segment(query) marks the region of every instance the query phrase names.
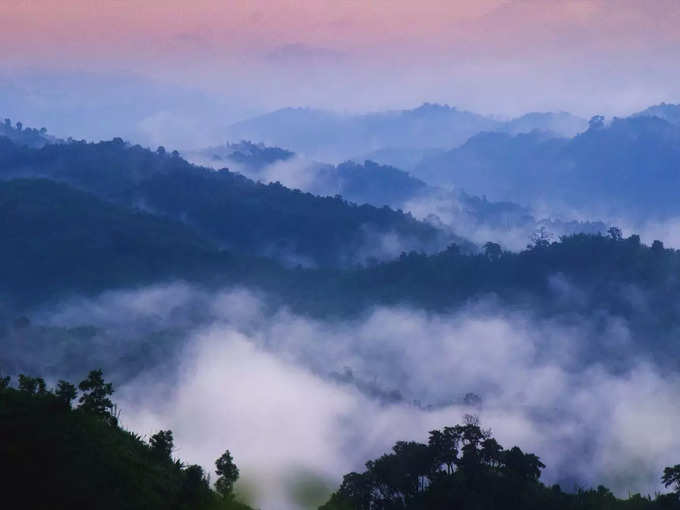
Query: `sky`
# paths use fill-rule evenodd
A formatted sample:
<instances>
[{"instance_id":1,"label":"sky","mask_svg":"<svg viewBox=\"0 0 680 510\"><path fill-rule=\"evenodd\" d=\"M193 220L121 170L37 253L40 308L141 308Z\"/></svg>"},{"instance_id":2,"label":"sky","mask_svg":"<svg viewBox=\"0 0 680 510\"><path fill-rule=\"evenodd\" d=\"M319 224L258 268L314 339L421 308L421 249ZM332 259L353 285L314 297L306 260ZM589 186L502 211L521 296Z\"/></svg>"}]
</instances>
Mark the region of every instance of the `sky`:
<instances>
[{"instance_id":1,"label":"sky","mask_svg":"<svg viewBox=\"0 0 680 510\"><path fill-rule=\"evenodd\" d=\"M511 116L535 110L567 110L580 115L624 115L661 101L680 102L680 82L675 57L680 49L680 4L675 0L431 0L253 0L246 2L207 0L148 0L1 0L0 5L0 86L6 98L0 109L30 121L45 118L59 129L77 130L78 115L68 124L65 113L45 104L72 103L72 110L109 100L120 116L127 111L118 91L125 89L134 102L158 103L130 122L141 125L182 123L188 120L181 110L213 112L226 124L285 106L305 106L352 112L415 107L425 101L445 103L487 114ZM83 123L92 124L92 118L81 115ZM198 130L198 117L190 120Z\"/></svg>"}]
</instances>

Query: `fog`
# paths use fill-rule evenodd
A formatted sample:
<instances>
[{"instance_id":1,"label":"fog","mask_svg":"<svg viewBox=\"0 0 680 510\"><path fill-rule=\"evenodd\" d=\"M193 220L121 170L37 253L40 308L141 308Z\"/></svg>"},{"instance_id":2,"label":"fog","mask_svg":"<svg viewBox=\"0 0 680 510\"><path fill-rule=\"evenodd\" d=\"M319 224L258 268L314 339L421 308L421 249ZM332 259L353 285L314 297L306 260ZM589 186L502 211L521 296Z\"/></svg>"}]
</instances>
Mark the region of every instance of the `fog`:
<instances>
[{"instance_id":1,"label":"fog","mask_svg":"<svg viewBox=\"0 0 680 510\"><path fill-rule=\"evenodd\" d=\"M447 58L422 56L402 62L382 54L371 58L353 57L338 61L334 56L321 58L305 54L283 59L269 58L270 50L260 55L243 56L235 60L210 62L196 61L108 63L107 67L84 63L56 68L40 64L7 65L0 73L0 113L28 125L42 127L59 136L96 140L118 136L149 146L164 145L169 148L197 148L223 142L227 127L236 122L285 107L312 107L343 113L359 113L413 108L425 102L437 102L504 119L535 111L567 111L586 118L596 114L624 116L661 101L676 101L680 95L673 52L659 53L656 58L625 63L623 58L609 56L596 61L576 64L567 57L532 61L508 58L478 60L462 55Z\"/></svg>"},{"instance_id":2,"label":"fog","mask_svg":"<svg viewBox=\"0 0 680 510\"><path fill-rule=\"evenodd\" d=\"M466 414L476 414L506 448L517 445L540 456L547 467L542 480L561 483L566 490L603 483L620 495L660 491L660 470L680 457L680 440L674 432L680 413L677 397L680 379L656 367L636 344L645 340L633 337L624 320L612 317L582 316L540 318L527 311L501 309L491 298L442 315L404 307L375 308L353 319L322 320L296 315L285 309L270 309L266 297L243 289L232 289L213 294L182 283L131 291L106 293L89 301L70 301L35 314L36 321L52 326L94 324L110 332L138 326L143 330L178 328L185 332L180 349L168 348L169 363L149 368L119 387L116 395L123 425L148 437L160 429L173 429L177 455L187 462L201 463L208 471L224 449L230 449L243 473L239 491L261 508L303 508L312 501L318 504L340 482L342 473L362 469L363 463L386 452L397 439L427 441L427 431L460 422ZM628 352L623 363L605 358L594 361L584 354L592 344L604 345L612 352ZM465 404L468 392L481 396L481 404ZM563 281L563 293L579 293Z\"/></svg>"}]
</instances>

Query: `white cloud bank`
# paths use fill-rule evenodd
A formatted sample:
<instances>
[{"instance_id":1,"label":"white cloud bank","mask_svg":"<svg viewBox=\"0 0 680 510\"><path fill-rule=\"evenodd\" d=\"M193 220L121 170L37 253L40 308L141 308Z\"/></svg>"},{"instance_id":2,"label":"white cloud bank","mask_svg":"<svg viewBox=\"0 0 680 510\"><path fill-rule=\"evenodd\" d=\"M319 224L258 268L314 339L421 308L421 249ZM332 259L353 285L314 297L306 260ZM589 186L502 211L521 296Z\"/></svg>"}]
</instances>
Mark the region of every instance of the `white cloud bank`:
<instances>
[{"instance_id":1,"label":"white cloud bank","mask_svg":"<svg viewBox=\"0 0 680 510\"><path fill-rule=\"evenodd\" d=\"M378 308L357 319L315 320L280 310L271 314L262 298L242 289L213 294L180 284L126 292L106 294L85 306L73 302L48 316L51 324L96 323L112 329L118 324L186 328L187 321L196 319L176 367L150 371L122 386L117 393L124 425L146 436L169 427L175 434L178 457L212 471L214 459L230 448L257 506L269 509L302 508L300 485L314 486L322 492L337 487L343 473L362 469L364 462L387 451L397 439L426 441L428 430L458 423L466 413L476 413L505 447L516 445L539 455L547 466L543 479L547 482L562 481L565 489L602 483L622 494L659 491L661 469L680 460L680 440L674 432L680 420L680 380L641 358L629 358L624 368L607 368L608 358L588 363L583 355L590 342L601 342L629 353L633 337L622 320L608 319L605 329L597 329L588 317L537 319L523 312L503 310L493 305L470 306L445 316L407 308ZM397 389L404 399L389 403L369 395L368 387L385 394ZM466 406L463 396L470 391L482 396L481 407Z\"/></svg>"}]
</instances>

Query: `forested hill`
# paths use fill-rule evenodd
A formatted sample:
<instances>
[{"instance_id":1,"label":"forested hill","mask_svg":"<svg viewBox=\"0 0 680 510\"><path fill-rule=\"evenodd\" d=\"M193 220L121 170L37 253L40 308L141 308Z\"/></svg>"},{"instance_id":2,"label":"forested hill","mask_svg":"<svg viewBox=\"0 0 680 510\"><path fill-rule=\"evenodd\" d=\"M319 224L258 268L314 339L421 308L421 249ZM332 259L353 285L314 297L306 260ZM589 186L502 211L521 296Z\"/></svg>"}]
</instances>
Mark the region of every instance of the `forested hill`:
<instances>
[{"instance_id":1,"label":"forested hill","mask_svg":"<svg viewBox=\"0 0 680 510\"><path fill-rule=\"evenodd\" d=\"M22 123L18 122L13 125L10 119L6 118L0 124L0 137L4 137L8 138L19 145L36 148L40 148L49 143L53 143L58 141L55 137L48 135L46 128L35 129L37 128L24 127Z\"/></svg>"},{"instance_id":2,"label":"forested hill","mask_svg":"<svg viewBox=\"0 0 680 510\"><path fill-rule=\"evenodd\" d=\"M651 106L633 115L635 117L658 117L672 124L680 125L680 104L661 103L656 105Z\"/></svg>"},{"instance_id":3,"label":"forested hill","mask_svg":"<svg viewBox=\"0 0 680 510\"><path fill-rule=\"evenodd\" d=\"M513 136L502 133L483 133L472 138L461 147L425 160L412 173L431 184L460 186L473 194L485 194L494 200L510 200L522 204L549 203L554 209L567 208L589 212L594 216L618 215L632 220L671 217L680 213L676 191L680 183L680 126L657 117L648 115L613 120L608 124L600 117L593 118L587 131L571 139L553 138L537 132Z\"/></svg>"},{"instance_id":4,"label":"forested hill","mask_svg":"<svg viewBox=\"0 0 680 510\"><path fill-rule=\"evenodd\" d=\"M615 228L607 235L573 235L556 242L540 239L531 247L519 253L503 251L499 245L488 243L481 254L469 254L454 245L438 254L404 253L396 260L352 269L287 269L270 260L226 252L209 240L205 240L184 224L104 202L95 196L43 178L0 182L0 233L4 241L0 265L2 294L10 299L28 298L34 303L69 293L91 293L108 289L165 282L178 279L213 285L241 285L258 287L303 313L336 314L359 313L376 305L410 304L432 310L451 309L478 298L491 295L515 305L535 301L537 313L605 311L659 329L677 323L674 305L680 297L680 252L664 248L660 241L646 247L636 235L624 239Z\"/></svg>"},{"instance_id":5,"label":"forested hill","mask_svg":"<svg viewBox=\"0 0 680 510\"><path fill-rule=\"evenodd\" d=\"M542 240L520 253L504 252L497 244L488 244L483 253L475 255L461 253L455 246L437 255L405 254L398 260L361 269L323 276L308 273L295 294L288 294L287 299L291 304L305 303L301 308L326 313L331 310L359 313L376 305L412 306L417 309L454 311L462 305L480 303L505 311L526 311L534 317L575 319L592 328L592 343L588 347L587 357L631 362L631 353L654 358L662 365L676 367L680 349L673 337L680 326L676 304L680 298L680 251L665 248L658 240L651 246L642 245L638 236L623 238L615 228L607 236L580 234L566 237L556 243ZM622 321L635 339L622 353L619 345L607 344L601 335L612 317ZM301 302L299 293L302 288L308 289Z\"/></svg>"},{"instance_id":6,"label":"forested hill","mask_svg":"<svg viewBox=\"0 0 680 510\"><path fill-rule=\"evenodd\" d=\"M95 196L60 183L44 179L18 179L0 183L0 235L3 240L3 248L0 252L0 294L8 301L36 303L70 293L88 293L114 288L136 286L175 279L212 280L218 279L246 283L250 274L257 274L264 280L272 267L275 272L279 271L277 264L254 258L236 257L220 250L212 242L204 240L189 228L178 222L131 210L105 202Z\"/></svg>"},{"instance_id":7,"label":"forested hill","mask_svg":"<svg viewBox=\"0 0 680 510\"><path fill-rule=\"evenodd\" d=\"M3 461L2 498L6 508L76 510L93 509L110 510L250 510L234 498L233 485L240 474L227 450L216 462L218 476L215 491L210 488L209 475L198 465L186 465L179 459L173 458L173 436L171 431L163 430L146 440L118 425L115 406L111 398L113 387L104 380L102 372L95 369L77 386L61 380L54 389L48 388L44 379L20 375L15 386L9 377L0 377L0 455Z\"/></svg>"},{"instance_id":8,"label":"forested hill","mask_svg":"<svg viewBox=\"0 0 680 510\"><path fill-rule=\"evenodd\" d=\"M365 205L359 206L347 202L339 197L320 197L283 187L279 184L260 184L225 169L218 171L191 165L175 153L167 153L161 148L155 152L136 146L130 146L119 139L94 144L82 142L48 145L40 149L17 146L6 138L0 140L0 178L43 177L64 182L126 207L139 208L186 223L203 236L234 252L270 256L291 264L334 266L350 265L373 257L380 259L396 256L401 249L424 249L434 252L450 241L441 231L402 212Z\"/></svg>"},{"instance_id":9,"label":"forested hill","mask_svg":"<svg viewBox=\"0 0 680 510\"><path fill-rule=\"evenodd\" d=\"M674 493L657 495L653 498L639 494L629 495L627 499L619 499L608 489L601 485L594 489L579 489L572 493L566 492L557 484L549 487L540 482L541 470L546 467L536 455L524 452L517 446L506 449L493 438L491 431L482 429L474 417L468 416L463 424L430 431L428 442L400 441L395 444L392 451L366 463L366 471L346 474L338 490L320 510L370 510L374 509L397 510L447 510L456 508L486 510L498 509L513 510L655 510L680 508L680 466L666 467L659 475L666 487L675 489Z\"/></svg>"}]
</instances>

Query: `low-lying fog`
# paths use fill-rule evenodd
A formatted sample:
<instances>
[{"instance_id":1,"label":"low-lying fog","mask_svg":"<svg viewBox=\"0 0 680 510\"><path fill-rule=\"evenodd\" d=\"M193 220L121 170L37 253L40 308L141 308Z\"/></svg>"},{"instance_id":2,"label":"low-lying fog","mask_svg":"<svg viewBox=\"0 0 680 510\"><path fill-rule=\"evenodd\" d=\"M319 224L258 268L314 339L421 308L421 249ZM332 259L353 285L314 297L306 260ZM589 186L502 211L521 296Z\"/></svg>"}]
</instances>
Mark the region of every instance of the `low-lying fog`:
<instances>
[{"instance_id":1,"label":"low-lying fog","mask_svg":"<svg viewBox=\"0 0 680 510\"><path fill-rule=\"evenodd\" d=\"M93 325L113 336L136 330L148 332L176 328L186 332L181 349L167 348L175 361L149 369L120 386L116 394L123 425L148 437L160 429L173 429L177 455L187 462L197 462L212 472L214 459L230 448L243 474L239 489L261 508L297 508L322 501L339 483L343 473L362 469L364 462L385 452L399 439L426 441L429 430L461 422L465 414L476 414L506 448L515 445L539 455L547 467L542 480L562 483L564 489L603 483L622 496L632 492L652 493L660 489L660 470L680 459L680 440L675 433L680 415L680 378L663 372L644 357L628 358L624 365L584 361L581 355L588 342L598 341L625 352L634 340L622 319L608 318L604 329L593 326L594 319L579 316L539 319L527 313L499 308L490 300L442 316L408 308L375 308L359 318L327 321L295 315L284 309L271 310L264 296L239 288L211 294L183 283L122 292L108 292L93 300L71 301L36 313L33 320L47 326Z\"/></svg>"}]
</instances>

